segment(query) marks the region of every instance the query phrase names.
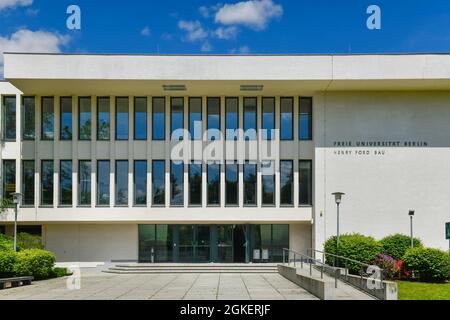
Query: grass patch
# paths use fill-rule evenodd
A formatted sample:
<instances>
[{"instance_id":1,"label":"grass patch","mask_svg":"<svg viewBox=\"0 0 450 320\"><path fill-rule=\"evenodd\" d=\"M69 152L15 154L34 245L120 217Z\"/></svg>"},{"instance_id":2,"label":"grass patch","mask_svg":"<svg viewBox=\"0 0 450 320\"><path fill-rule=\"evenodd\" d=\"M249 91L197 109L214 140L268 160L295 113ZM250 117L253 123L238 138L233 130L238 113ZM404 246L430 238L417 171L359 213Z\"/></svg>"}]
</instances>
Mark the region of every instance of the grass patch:
<instances>
[{"instance_id":1,"label":"grass patch","mask_svg":"<svg viewBox=\"0 0 450 320\"><path fill-rule=\"evenodd\" d=\"M399 281L398 284L399 295L398 296L399 300L450 300L450 283L438 284L413 282Z\"/></svg>"}]
</instances>

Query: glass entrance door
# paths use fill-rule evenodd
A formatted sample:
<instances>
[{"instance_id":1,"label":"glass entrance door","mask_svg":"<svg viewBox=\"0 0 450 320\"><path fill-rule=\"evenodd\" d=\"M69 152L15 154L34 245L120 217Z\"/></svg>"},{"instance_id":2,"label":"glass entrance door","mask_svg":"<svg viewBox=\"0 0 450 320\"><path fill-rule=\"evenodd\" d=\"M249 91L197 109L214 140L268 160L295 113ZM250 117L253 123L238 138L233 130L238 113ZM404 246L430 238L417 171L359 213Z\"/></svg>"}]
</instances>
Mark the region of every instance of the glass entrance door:
<instances>
[{"instance_id":1,"label":"glass entrance door","mask_svg":"<svg viewBox=\"0 0 450 320\"><path fill-rule=\"evenodd\" d=\"M211 248L210 231L210 226L181 225L183 226L179 226L178 262L186 262L190 263L195 262L210 262L210 252Z\"/></svg>"},{"instance_id":2,"label":"glass entrance door","mask_svg":"<svg viewBox=\"0 0 450 320\"><path fill-rule=\"evenodd\" d=\"M217 226L217 262L222 263L233 263L233 225L224 225L222 226Z\"/></svg>"}]
</instances>

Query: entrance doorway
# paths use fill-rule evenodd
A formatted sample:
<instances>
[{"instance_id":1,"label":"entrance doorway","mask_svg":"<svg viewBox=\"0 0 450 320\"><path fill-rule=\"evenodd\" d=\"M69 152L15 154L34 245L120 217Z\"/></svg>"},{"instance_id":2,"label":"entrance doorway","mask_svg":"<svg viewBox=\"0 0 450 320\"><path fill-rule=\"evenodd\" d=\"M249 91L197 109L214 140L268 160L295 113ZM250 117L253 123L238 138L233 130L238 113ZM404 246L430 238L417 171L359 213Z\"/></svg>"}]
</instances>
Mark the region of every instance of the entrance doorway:
<instances>
[{"instance_id":1,"label":"entrance doorway","mask_svg":"<svg viewBox=\"0 0 450 320\"><path fill-rule=\"evenodd\" d=\"M241 225L236 225L235 227L234 225L233 236L233 262L236 263L245 263L246 261L246 237L245 226Z\"/></svg>"}]
</instances>

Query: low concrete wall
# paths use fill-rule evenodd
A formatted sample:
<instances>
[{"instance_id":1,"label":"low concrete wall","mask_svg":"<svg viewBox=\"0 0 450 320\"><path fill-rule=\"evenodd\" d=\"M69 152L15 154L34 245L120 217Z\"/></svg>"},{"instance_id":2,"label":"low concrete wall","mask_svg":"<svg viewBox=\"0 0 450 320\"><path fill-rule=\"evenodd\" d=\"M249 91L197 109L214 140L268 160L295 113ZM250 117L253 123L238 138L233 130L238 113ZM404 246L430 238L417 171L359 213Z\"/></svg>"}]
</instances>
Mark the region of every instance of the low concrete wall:
<instances>
[{"instance_id":1,"label":"low concrete wall","mask_svg":"<svg viewBox=\"0 0 450 320\"><path fill-rule=\"evenodd\" d=\"M389 281L382 281L382 284L385 289L381 289L381 287L380 280L372 280L368 278L348 274L347 276L343 275L340 279L358 288L361 288L362 290L375 297L382 300L398 300L398 292L397 283ZM374 289L369 289L368 285L369 281L373 283ZM380 289L377 289L378 286Z\"/></svg>"},{"instance_id":2,"label":"low concrete wall","mask_svg":"<svg viewBox=\"0 0 450 320\"><path fill-rule=\"evenodd\" d=\"M278 265L278 270L280 275L293 282L312 294L322 300L333 300L335 290L334 286L320 279L316 279L305 275L297 274L297 268L282 265Z\"/></svg>"}]
</instances>

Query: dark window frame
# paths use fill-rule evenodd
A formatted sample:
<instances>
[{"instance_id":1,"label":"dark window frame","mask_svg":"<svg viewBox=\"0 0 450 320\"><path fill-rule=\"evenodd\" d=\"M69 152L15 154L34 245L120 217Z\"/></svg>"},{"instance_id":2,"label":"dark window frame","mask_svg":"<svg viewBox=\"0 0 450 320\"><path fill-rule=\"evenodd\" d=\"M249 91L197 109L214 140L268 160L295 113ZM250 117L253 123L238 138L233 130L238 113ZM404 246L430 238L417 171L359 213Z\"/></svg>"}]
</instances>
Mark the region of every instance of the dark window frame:
<instances>
[{"instance_id":1,"label":"dark window frame","mask_svg":"<svg viewBox=\"0 0 450 320\"><path fill-rule=\"evenodd\" d=\"M189 97L188 102L188 124L189 128L188 129L190 136L190 140L193 141L202 141L203 139L203 98L201 97ZM195 139L195 129L194 132L194 136L191 132L191 100L193 100L194 99L200 99L200 120L202 124L201 132L201 136L200 139Z\"/></svg>"},{"instance_id":2,"label":"dark window frame","mask_svg":"<svg viewBox=\"0 0 450 320\"><path fill-rule=\"evenodd\" d=\"M107 159L98 159L96 162L96 206L99 207L110 207L111 205L111 182L110 178L111 172L111 160ZM109 188L108 193L108 204L100 204L99 201L99 177L100 179L99 171L99 167L100 163L104 163L108 163L109 168L108 173L108 184Z\"/></svg>"},{"instance_id":3,"label":"dark window frame","mask_svg":"<svg viewBox=\"0 0 450 320\"><path fill-rule=\"evenodd\" d=\"M30 160L25 160L25 159L21 161L22 171L21 192L23 196L22 197L22 201L21 206L24 207L34 207L35 205L36 199L35 201L36 189L35 185L36 179L36 162L34 159ZM33 183L31 187L32 187L33 195L33 203L25 203L25 188L26 184L24 180L25 176L24 171L25 173L25 163L33 163Z\"/></svg>"},{"instance_id":4,"label":"dark window frame","mask_svg":"<svg viewBox=\"0 0 450 320\"><path fill-rule=\"evenodd\" d=\"M92 97L88 96L80 96L82 97L78 97L78 140L81 141L91 141L92 139ZM89 99L90 103L90 118L91 122L90 135L89 139L82 139L81 136L81 100L83 99Z\"/></svg>"},{"instance_id":5,"label":"dark window frame","mask_svg":"<svg viewBox=\"0 0 450 320\"><path fill-rule=\"evenodd\" d=\"M41 99L41 106L40 119L41 127L40 125L41 135L41 141L54 141L56 137L55 130L55 98L52 96L42 96ZM53 124L52 133L53 137L51 138L46 138L44 135L44 120L43 122L44 114L44 107L43 109L45 99L51 99L53 103L52 104L53 107L52 112Z\"/></svg>"},{"instance_id":6,"label":"dark window frame","mask_svg":"<svg viewBox=\"0 0 450 320\"><path fill-rule=\"evenodd\" d=\"M252 208L253 207L257 207L258 205L258 165L256 161L255 162L249 161L248 160L244 162L243 167L243 206ZM255 203L253 204L246 203L246 181L245 177L246 177L245 173L245 169L246 165L249 165L254 166L255 170Z\"/></svg>"},{"instance_id":7,"label":"dark window frame","mask_svg":"<svg viewBox=\"0 0 450 320\"><path fill-rule=\"evenodd\" d=\"M93 169L92 165L93 161L88 159L79 159L78 162L78 177L77 181L78 185L77 196L78 194L78 200L77 198L78 203L77 206L82 207L91 207L92 205L92 177ZM89 162L90 164L90 175L89 173L90 179L90 184L89 188L90 198L90 203L88 204L81 204L80 202L81 196L81 186L80 188L81 182L81 164L85 162Z\"/></svg>"},{"instance_id":8,"label":"dark window frame","mask_svg":"<svg viewBox=\"0 0 450 320\"><path fill-rule=\"evenodd\" d=\"M206 182L207 184L206 189L206 193L207 207L221 207L221 200L222 202L221 195L222 182L221 175L222 165L218 162L211 162L206 164ZM219 175L219 184L218 199L218 203L214 204L214 202L212 205L209 201L209 170L208 170L210 165L217 165L219 168L218 173L219 171L218 177Z\"/></svg>"},{"instance_id":9,"label":"dark window frame","mask_svg":"<svg viewBox=\"0 0 450 320\"><path fill-rule=\"evenodd\" d=\"M137 159L133 161L133 206L136 207L147 207L148 201L148 193L147 191L148 187L148 179L147 175L148 171L148 161L144 159L142 160ZM136 164L138 164L139 163L145 163L145 203L143 204L138 204L136 200Z\"/></svg>"},{"instance_id":10,"label":"dark window frame","mask_svg":"<svg viewBox=\"0 0 450 320\"><path fill-rule=\"evenodd\" d=\"M244 97L243 100L243 124L242 128L243 128L244 141L258 141L258 133L259 135L258 124L259 126L258 117L259 113L258 112L258 97ZM255 118L255 128L256 140L252 140L247 137L246 136L246 125L245 116L246 112L245 105L246 100L251 100L249 99L253 99L256 101Z\"/></svg>"},{"instance_id":11,"label":"dark window frame","mask_svg":"<svg viewBox=\"0 0 450 320\"><path fill-rule=\"evenodd\" d=\"M17 99L16 95L2 95L1 98L1 112L2 122L1 124L2 128L1 137L3 141L8 142L16 142L17 140ZM15 109L14 116L14 138L7 138L6 135L6 124L5 107L5 99L12 98L14 99L14 111Z\"/></svg>"},{"instance_id":12,"label":"dark window frame","mask_svg":"<svg viewBox=\"0 0 450 320\"><path fill-rule=\"evenodd\" d=\"M280 206L283 207L293 207L295 202L294 199L295 194L294 191L294 160L290 159L280 159L280 181L279 185L280 201ZM282 162L290 162L291 164L292 171L291 172L292 176L291 189L291 203L282 203L282 186L281 181L282 173L281 168L282 170Z\"/></svg>"},{"instance_id":13,"label":"dark window frame","mask_svg":"<svg viewBox=\"0 0 450 320\"><path fill-rule=\"evenodd\" d=\"M55 183L54 175L55 173L54 160L50 159L41 159L40 181L39 185L40 189L40 207L54 207L55 203L54 203ZM43 191L43 167L44 162L50 162L53 164L52 168L52 199L51 204L44 204L43 201L43 195L42 197Z\"/></svg>"},{"instance_id":14,"label":"dark window frame","mask_svg":"<svg viewBox=\"0 0 450 320\"><path fill-rule=\"evenodd\" d=\"M152 97L152 141L165 141L166 139L166 97ZM161 138L155 138L155 132L154 130L155 126L153 125L155 120L155 107L154 109L155 101L158 99L162 99L163 101L163 106L164 124L163 137Z\"/></svg>"},{"instance_id":15,"label":"dark window frame","mask_svg":"<svg viewBox=\"0 0 450 320\"><path fill-rule=\"evenodd\" d=\"M188 203L189 207L202 207L203 201L203 162L194 160L189 162L188 167ZM191 194L190 190L191 182L190 177L191 179L191 165L199 165L200 167L200 194L200 203L198 204L192 204L191 201Z\"/></svg>"},{"instance_id":16,"label":"dark window frame","mask_svg":"<svg viewBox=\"0 0 450 320\"><path fill-rule=\"evenodd\" d=\"M108 96L103 96L101 97L97 97L96 102L96 117L97 115L96 124L96 140L99 141L111 141L111 98ZM100 134L99 127L100 129L99 122L99 116L100 112L99 105L99 101L103 99L107 99L108 101L108 107L109 121L108 125L109 127L108 134L108 138L106 139L100 139Z\"/></svg>"},{"instance_id":17,"label":"dark window frame","mask_svg":"<svg viewBox=\"0 0 450 320\"><path fill-rule=\"evenodd\" d=\"M225 97L225 132L224 137L225 135L225 141L238 141L239 139L240 119L240 102L239 97ZM229 100L236 100L237 102L237 138L236 136L234 140L228 140L227 137L228 124L227 119L227 101Z\"/></svg>"},{"instance_id":18,"label":"dark window frame","mask_svg":"<svg viewBox=\"0 0 450 320\"><path fill-rule=\"evenodd\" d=\"M130 125L129 127L130 119L130 101L128 96L117 96L119 97L115 97L115 141L129 141L130 139ZM121 99L127 99L128 104L127 109L128 118L127 129L127 139L119 139L118 136L118 120L117 122L118 116L118 100Z\"/></svg>"},{"instance_id":19,"label":"dark window frame","mask_svg":"<svg viewBox=\"0 0 450 320\"><path fill-rule=\"evenodd\" d=\"M301 96L299 99L298 113L299 119L298 121L299 125L298 132L300 141L313 141L313 116L314 104L313 97L306 97ZM301 106L302 100L307 100L305 99L310 100L311 108L310 112L311 111L308 115L309 125L308 137L306 138L302 138L301 135L301 129L302 131L301 122L301 114L302 116L301 110Z\"/></svg>"},{"instance_id":20,"label":"dark window frame","mask_svg":"<svg viewBox=\"0 0 450 320\"><path fill-rule=\"evenodd\" d=\"M73 97L71 96L62 96L60 97L59 98L59 140L62 141L72 141L74 140L73 131L73 110L74 112ZM70 99L71 101L71 129L70 138L68 139L63 139L62 134L63 134L62 125L62 118L63 114L62 109L62 101L65 99Z\"/></svg>"},{"instance_id":21,"label":"dark window frame","mask_svg":"<svg viewBox=\"0 0 450 320\"><path fill-rule=\"evenodd\" d=\"M115 183L114 188L115 201L114 206L117 207L128 207L129 201L129 197L130 193L129 178L128 173L129 175L129 160L127 159L116 159L115 162L114 179ZM125 163L127 164L126 177L126 183L127 187L126 188L127 192L126 199L126 204L120 203L118 203L118 163Z\"/></svg>"},{"instance_id":22,"label":"dark window frame","mask_svg":"<svg viewBox=\"0 0 450 320\"><path fill-rule=\"evenodd\" d=\"M304 159L300 159L299 162L299 170L298 179L299 187L298 194L299 200L298 198L299 207L311 207L313 206L314 196L314 173L313 175L314 168L314 164L313 160ZM305 204L300 202L301 198L301 182L300 165L302 162L307 163L309 163L310 169L309 179L311 183L309 183L311 184L307 187L310 188L310 195L308 201L309 203Z\"/></svg>"},{"instance_id":23,"label":"dark window frame","mask_svg":"<svg viewBox=\"0 0 450 320\"><path fill-rule=\"evenodd\" d=\"M152 164L151 162L152 168L152 176L151 187L152 185L151 192L151 203L152 207L156 207L158 208L165 207L166 205L166 160L162 159L152 159ZM161 204L155 204L154 199L154 191L155 173L154 175L155 169L155 162L159 162L163 164L164 172L163 174L164 178L164 198L163 196L164 202Z\"/></svg>"},{"instance_id":24,"label":"dark window frame","mask_svg":"<svg viewBox=\"0 0 450 320\"><path fill-rule=\"evenodd\" d=\"M183 101L182 108L182 122L183 124L182 129L184 130L186 129L184 125L185 115L184 113L185 109L185 101L184 97L170 97L170 122L169 126L170 128L170 140L172 141L174 129L173 131L173 123L172 119L173 115L173 101L176 99L180 99ZM182 141L184 140L184 136L177 140L178 141Z\"/></svg>"},{"instance_id":25,"label":"dark window frame","mask_svg":"<svg viewBox=\"0 0 450 320\"><path fill-rule=\"evenodd\" d=\"M294 139L294 97L280 97L280 117L279 121L280 129L280 140L283 141L293 141ZM281 133L283 129L282 124L282 101L285 100L290 100L292 109L291 112L291 126L292 130L291 133L291 138L283 138Z\"/></svg>"},{"instance_id":26,"label":"dark window frame","mask_svg":"<svg viewBox=\"0 0 450 320\"><path fill-rule=\"evenodd\" d=\"M213 128L213 130L219 130L221 136L222 134L222 99L219 97L207 97L206 108L206 129L208 133L209 129L209 101L213 99L217 99L219 102L219 128ZM209 139L209 136L207 136L207 141L219 141L222 139Z\"/></svg>"},{"instance_id":27,"label":"dark window frame","mask_svg":"<svg viewBox=\"0 0 450 320\"><path fill-rule=\"evenodd\" d=\"M262 141L273 141L275 140L276 120L276 97L268 96L264 96L261 100L261 133L262 133L261 137ZM267 100L272 100L273 102L273 135L271 131L270 136L270 140L263 136L263 135L265 128L263 128L264 120L264 101ZM270 135L267 133L266 131L266 135Z\"/></svg>"},{"instance_id":28,"label":"dark window frame","mask_svg":"<svg viewBox=\"0 0 450 320\"><path fill-rule=\"evenodd\" d=\"M22 138L21 136L22 141L36 141L36 96L23 96L21 100L21 109L22 113L21 128L21 132ZM33 130L33 138L27 138L24 136L25 130L25 113L26 115L25 108L25 99L33 99L34 101L34 106L33 111L34 115Z\"/></svg>"},{"instance_id":29,"label":"dark window frame","mask_svg":"<svg viewBox=\"0 0 450 320\"><path fill-rule=\"evenodd\" d=\"M272 176L273 190L273 202L271 203L264 203L264 176L269 176L267 175L263 175L262 172L262 162L272 162L275 167L277 163L273 160L263 160L261 163L261 203L262 207L275 207L276 205L276 195L277 191L276 180L276 172L274 171ZM274 166L274 170L276 170L275 168Z\"/></svg>"},{"instance_id":30,"label":"dark window frame","mask_svg":"<svg viewBox=\"0 0 450 320\"><path fill-rule=\"evenodd\" d=\"M58 206L61 207L72 207L73 205L73 192L72 194L73 186L73 161L71 160L60 159L59 164L59 174L58 195ZM71 166L70 165L71 172L70 176L71 186L70 192L71 198L70 204L67 204L63 203L62 184L63 180L62 179L62 164L65 162L70 162Z\"/></svg>"},{"instance_id":31,"label":"dark window frame","mask_svg":"<svg viewBox=\"0 0 450 320\"><path fill-rule=\"evenodd\" d=\"M2 159L2 173L1 171L2 179L2 198L4 199L8 199L7 195L6 197L5 178L5 163L10 163L14 164L14 190L12 193L15 193L17 189L17 163L15 159ZM11 193L11 197L9 200L12 200L12 195Z\"/></svg>"},{"instance_id":32,"label":"dark window frame","mask_svg":"<svg viewBox=\"0 0 450 320\"><path fill-rule=\"evenodd\" d=\"M230 207L239 207L240 199L239 200L240 190L239 186L240 180L240 166L238 161L234 159L233 163L225 162L225 206ZM228 165L236 166L237 170L236 172L237 176L236 187L236 203L230 203L228 202L227 185L227 169Z\"/></svg>"},{"instance_id":33,"label":"dark window frame","mask_svg":"<svg viewBox=\"0 0 450 320\"><path fill-rule=\"evenodd\" d=\"M133 137L135 141L147 141L148 139L148 127L149 129L148 120L148 98L144 96L137 96L133 98L133 126L134 128ZM145 138L137 138L136 123L136 101L139 99L145 99L145 107L146 113L145 111L146 116L145 119L146 127L145 134Z\"/></svg>"},{"instance_id":34,"label":"dark window frame","mask_svg":"<svg viewBox=\"0 0 450 320\"><path fill-rule=\"evenodd\" d=\"M179 164L175 164L176 161L170 160L170 176L169 174L170 179L169 184L170 182L170 191L169 189L170 195L169 193L170 199L170 207L180 208L184 207L184 200L185 202L184 195L184 188L185 180L184 175L185 169L185 165L184 160L182 165L183 167L183 173L181 177L182 179L180 180L182 180L180 184L182 188L182 204L177 204L173 203L173 199L172 190L173 192L172 183L172 179L171 179L173 171L173 165L181 165Z\"/></svg>"}]
</instances>

